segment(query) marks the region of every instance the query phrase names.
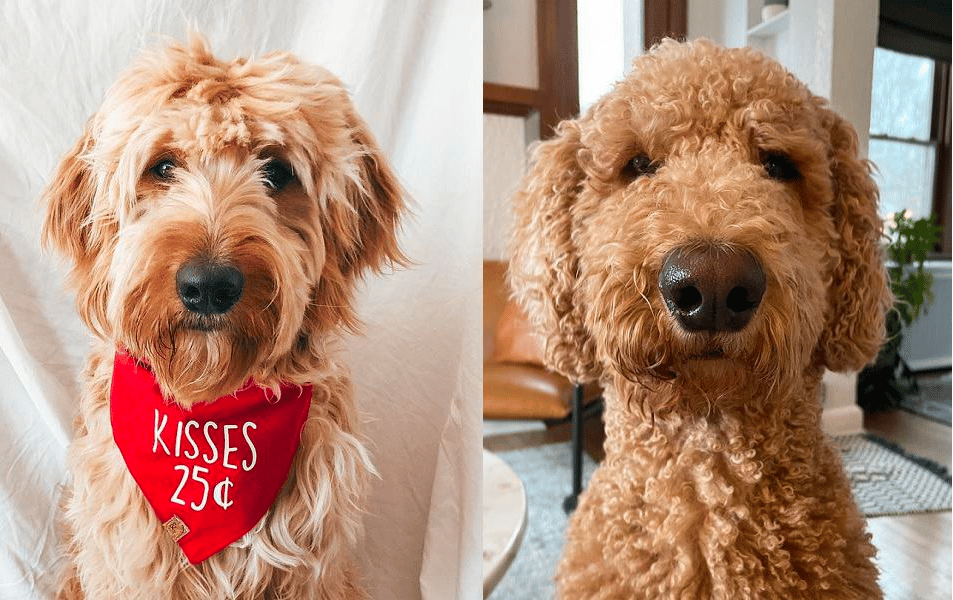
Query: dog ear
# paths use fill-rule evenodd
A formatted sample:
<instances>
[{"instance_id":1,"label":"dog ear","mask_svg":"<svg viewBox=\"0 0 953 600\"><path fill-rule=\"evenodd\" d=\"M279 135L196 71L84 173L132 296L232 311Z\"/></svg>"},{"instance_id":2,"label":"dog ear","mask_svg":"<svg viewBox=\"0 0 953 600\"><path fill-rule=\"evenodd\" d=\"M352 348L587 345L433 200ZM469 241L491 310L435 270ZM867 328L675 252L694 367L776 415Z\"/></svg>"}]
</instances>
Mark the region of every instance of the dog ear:
<instances>
[{"instance_id":1,"label":"dog ear","mask_svg":"<svg viewBox=\"0 0 953 600\"><path fill-rule=\"evenodd\" d=\"M836 235L834 246L835 262L828 291L828 312L819 347L823 363L832 371L855 371L872 361L885 339L885 313L892 306L893 298L887 282L881 245L883 223L877 211L878 190L871 176L870 162L859 158L857 136L851 124L828 110L828 124L831 136L832 154L830 159L834 198L832 213Z\"/></svg>"},{"instance_id":2,"label":"dog ear","mask_svg":"<svg viewBox=\"0 0 953 600\"><path fill-rule=\"evenodd\" d=\"M46 214L42 232L42 241L47 247L51 246L69 258L76 264L87 261L93 251L90 241L89 221L96 189L90 166L85 157L92 147L91 125L88 123L83 134L61 161L44 195Z\"/></svg>"},{"instance_id":3,"label":"dog ear","mask_svg":"<svg viewBox=\"0 0 953 600\"><path fill-rule=\"evenodd\" d=\"M98 264L105 247L115 243L115 225L93 217L93 206L97 190L97 185L90 164L86 158L94 147L91 119L85 127L84 133L60 162L44 194L46 212L42 232L43 244L60 252L72 262L72 284L77 293L77 302L79 314L89 328L105 338L110 334L106 311L108 292L107 276L108 264Z\"/></svg>"},{"instance_id":4,"label":"dog ear","mask_svg":"<svg viewBox=\"0 0 953 600\"><path fill-rule=\"evenodd\" d=\"M510 250L509 282L515 296L542 339L546 366L576 382L587 382L598 378L599 371L593 343L584 325L584 313L580 301L577 281L578 271L578 257L573 238L573 208L585 175L577 157L580 147L580 127L578 121L564 121L558 126L556 138L538 144L533 151L529 168L514 199L515 224Z\"/></svg>"},{"instance_id":5,"label":"dog ear","mask_svg":"<svg viewBox=\"0 0 953 600\"><path fill-rule=\"evenodd\" d=\"M403 191L389 163L365 123L347 100L345 118L352 147L350 173L340 188L344 197L342 201L326 203L321 212L321 225L325 242L325 264L316 293L315 304L321 307L315 323L319 329L341 325L352 331L357 329L358 321L354 312L352 299L354 282L367 271L378 272L389 267L409 264L398 246L399 221L406 209Z\"/></svg>"},{"instance_id":6,"label":"dog ear","mask_svg":"<svg viewBox=\"0 0 953 600\"><path fill-rule=\"evenodd\" d=\"M358 178L349 182L348 189L349 205L356 211L358 219L357 236L353 244L344 250L345 274L350 274L353 270L355 276L365 269L377 272L386 267L406 264L407 260L400 250L397 241L399 220L405 209L404 194L391 167L366 124L352 108L348 118L352 139L359 149L357 163Z\"/></svg>"}]
</instances>

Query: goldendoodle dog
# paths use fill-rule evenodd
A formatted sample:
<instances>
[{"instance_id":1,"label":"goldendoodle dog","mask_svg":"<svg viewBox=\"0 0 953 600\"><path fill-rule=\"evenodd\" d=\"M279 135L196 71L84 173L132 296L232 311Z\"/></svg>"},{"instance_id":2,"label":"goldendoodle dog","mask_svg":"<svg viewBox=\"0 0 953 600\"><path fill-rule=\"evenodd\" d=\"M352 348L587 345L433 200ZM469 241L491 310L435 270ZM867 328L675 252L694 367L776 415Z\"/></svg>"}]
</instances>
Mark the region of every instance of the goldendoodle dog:
<instances>
[{"instance_id":1,"label":"goldendoodle dog","mask_svg":"<svg viewBox=\"0 0 953 600\"><path fill-rule=\"evenodd\" d=\"M80 315L97 338L85 372L75 438L68 453L73 477L63 500L68 565L60 598L131 599L364 599L351 554L360 534L365 479L374 471L360 436L347 372L334 356L342 334L359 326L352 304L354 284L363 274L404 262L395 238L405 206L399 183L340 82L327 71L282 52L228 62L217 59L199 36L145 54L108 90L102 107L57 169L46 194L45 240L70 259Z\"/></svg>"},{"instance_id":2,"label":"goldendoodle dog","mask_svg":"<svg viewBox=\"0 0 953 600\"><path fill-rule=\"evenodd\" d=\"M879 246L883 225L876 211L877 192L851 126L777 63L750 49L721 49L708 42L678 43L667 39L635 62L633 72L578 119L561 122L555 138L538 145L515 202L516 222L509 275L514 292L544 340L546 364L577 382L600 380L605 390L606 454L572 516L557 579L560 599L607 599L880 598L872 544L852 497L838 454L821 430L821 377L825 368L840 372L860 368L875 355L884 337L884 315L891 303Z\"/></svg>"}]
</instances>

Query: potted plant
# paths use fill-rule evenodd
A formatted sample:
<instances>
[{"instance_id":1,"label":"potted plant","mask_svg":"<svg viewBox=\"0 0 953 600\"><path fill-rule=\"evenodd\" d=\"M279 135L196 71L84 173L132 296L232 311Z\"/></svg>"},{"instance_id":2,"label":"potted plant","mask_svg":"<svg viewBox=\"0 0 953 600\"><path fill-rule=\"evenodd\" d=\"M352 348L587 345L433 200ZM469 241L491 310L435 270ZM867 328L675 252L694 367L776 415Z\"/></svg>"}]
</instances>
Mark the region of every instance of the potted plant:
<instances>
[{"instance_id":1,"label":"potted plant","mask_svg":"<svg viewBox=\"0 0 953 600\"><path fill-rule=\"evenodd\" d=\"M923 268L927 255L937 242L939 231L934 214L930 218L912 219L907 210L892 214L886 221L890 242L885 246L890 284L895 297L894 308L888 312L886 320L887 340L881 349L874 363L863 370L858 378L858 403L866 411L884 410L898 406L906 393L917 391L908 365L900 355L903 328L909 326L933 300L932 285L934 276Z\"/></svg>"}]
</instances>

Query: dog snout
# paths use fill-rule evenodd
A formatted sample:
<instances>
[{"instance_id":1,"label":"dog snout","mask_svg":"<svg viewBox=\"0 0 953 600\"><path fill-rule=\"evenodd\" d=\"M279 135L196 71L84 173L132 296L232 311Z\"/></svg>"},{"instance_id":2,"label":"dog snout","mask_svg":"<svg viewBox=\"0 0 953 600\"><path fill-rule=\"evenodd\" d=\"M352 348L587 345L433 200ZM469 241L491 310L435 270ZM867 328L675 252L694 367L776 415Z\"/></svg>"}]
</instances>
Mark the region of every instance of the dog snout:
<instances>
[{"instance_id":1,"label":"dog snout","mask_svg":"<svg viewBox=\"0 0 953 600\"><path fill-rule=\"evenodd\" d=\"M659 276L658 287L670 312L682 327L691 332L736 332L742 330L751 320L762 300L766 286L765 274L759 260L749 251L721 246L679 247L667 254Z\"/></svg>"},{"instance_id":2,"label":"dog snout","mask_svg":"<svg viewBox=\"0 0 953 600\"><path fill-rule=\"evenodd\" d=\"M226 313L241 297L244 284L244 277L241 271L234 266L202 260L187 262L179 268L176 274L176 283L178 295L186 309L192 312L207 315Z\"/></svg>"}]
</instances>

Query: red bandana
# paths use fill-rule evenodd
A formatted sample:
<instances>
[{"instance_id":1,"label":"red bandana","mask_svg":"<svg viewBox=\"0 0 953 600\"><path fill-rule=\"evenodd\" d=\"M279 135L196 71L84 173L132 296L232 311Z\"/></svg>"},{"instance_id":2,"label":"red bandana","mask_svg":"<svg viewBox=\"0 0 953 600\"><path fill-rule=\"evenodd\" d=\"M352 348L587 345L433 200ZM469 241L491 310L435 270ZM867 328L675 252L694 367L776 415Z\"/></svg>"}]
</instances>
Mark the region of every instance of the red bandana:
<instances>
[{"instance_id":1,"label":"red bandana","mask_svg":"<svg viewBox=\"0 0 953 600\"><path fill-rule=\"evenodd\" d=\"M311 386L281 385L280 400L251 382L240 390L213 402L194 405L188 410L163 399L153 374L148 367L120 351L115 358L110 400L110 412L113 435L129 470L166 530L178 543L191 563L197 564L236 541L257 524L271 506L288 475L313 394Z\"/></svg>"}]
</instances>

